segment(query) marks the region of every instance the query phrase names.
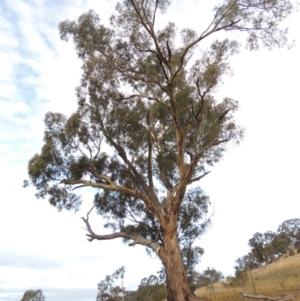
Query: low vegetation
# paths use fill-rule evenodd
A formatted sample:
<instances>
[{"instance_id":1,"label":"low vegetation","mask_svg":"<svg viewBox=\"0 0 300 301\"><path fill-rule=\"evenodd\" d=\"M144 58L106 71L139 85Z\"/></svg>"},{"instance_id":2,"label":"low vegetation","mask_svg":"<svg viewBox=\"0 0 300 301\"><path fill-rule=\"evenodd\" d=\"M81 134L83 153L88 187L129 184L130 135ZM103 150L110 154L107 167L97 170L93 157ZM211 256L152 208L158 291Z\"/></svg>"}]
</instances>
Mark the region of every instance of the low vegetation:
<instances>
[{"instance_id":1,"label":"low vegetation","mask_svg":"<svg viewBox=\"0 0 300 301\"><path fill-rule=\"evenodd\" d=\"M252 294L261 294L274 297L292 294L294 295L294 300L300 300L300 254L296 254L292 256L285 255L279 259L272 263L253 270L251 272L247 272L241 277L229 279L229 278L225 281L214 284L215 294L209 286L197 289L195 294L205 301L220 301L222 300L239 301L243 299L240 293L242 291ZM251 279L252 274L253 284Z\"/></svg>"}]
</instances>

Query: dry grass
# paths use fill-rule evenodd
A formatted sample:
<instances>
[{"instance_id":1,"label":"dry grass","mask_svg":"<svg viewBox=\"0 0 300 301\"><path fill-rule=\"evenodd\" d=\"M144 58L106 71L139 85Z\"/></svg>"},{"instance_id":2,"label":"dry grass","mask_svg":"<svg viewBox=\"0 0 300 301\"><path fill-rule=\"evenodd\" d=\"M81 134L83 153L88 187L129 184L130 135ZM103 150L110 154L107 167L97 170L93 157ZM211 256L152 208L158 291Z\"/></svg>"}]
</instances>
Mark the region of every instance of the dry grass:
<instances>
[{"instance_id":1,"label":"dry grass","mask_svg":"<svg viewBox=\"0 0 300 301\"><path fill-rule=\"evenodd\" d=\"M300 254L296 254L296 255L281 259L271 264L252 271L252 275L254 286L253 286L249 272L246 282L234 283L233 284L224 282L215 284L215 294L213 294L211 289L203 288L196 290L195 294L205 301L240 301L244 299L239 292L243 291L249 294L261 294L274 297L292 294L294 295L294 299L290 299L300 301ZM252 299L246 299L250 301Z\"/></svg>"}]
</instances>

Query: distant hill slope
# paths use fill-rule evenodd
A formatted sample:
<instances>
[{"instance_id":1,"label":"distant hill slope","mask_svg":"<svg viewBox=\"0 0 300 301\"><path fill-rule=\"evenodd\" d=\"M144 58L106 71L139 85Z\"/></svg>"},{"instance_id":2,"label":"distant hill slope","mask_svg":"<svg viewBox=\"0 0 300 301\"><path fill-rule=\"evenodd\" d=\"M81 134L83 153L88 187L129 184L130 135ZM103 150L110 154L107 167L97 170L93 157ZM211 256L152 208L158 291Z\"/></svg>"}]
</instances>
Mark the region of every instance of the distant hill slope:
<instances>
[{"instance_id":1,"label":"distant hill slope","mask_svg":"<svg viewBox=\"0 0 300 301\"><path fill-rule=\"evenodd\" d=\"M273 263L251 271L254 287L252 283L250 274L248 271L246 279L241 279L238 281L219 283L215 284L215 295L210 288L201 288L196 290L196 295L207 301L222 301L226 300L231 301L237 301L244 300L239 291L243 291L249 294L262 294L275 297L285 295L294 294L295 298L290 300L300 300L300 253L286 258L282 258Z\"/></svg>"}]
</instances>

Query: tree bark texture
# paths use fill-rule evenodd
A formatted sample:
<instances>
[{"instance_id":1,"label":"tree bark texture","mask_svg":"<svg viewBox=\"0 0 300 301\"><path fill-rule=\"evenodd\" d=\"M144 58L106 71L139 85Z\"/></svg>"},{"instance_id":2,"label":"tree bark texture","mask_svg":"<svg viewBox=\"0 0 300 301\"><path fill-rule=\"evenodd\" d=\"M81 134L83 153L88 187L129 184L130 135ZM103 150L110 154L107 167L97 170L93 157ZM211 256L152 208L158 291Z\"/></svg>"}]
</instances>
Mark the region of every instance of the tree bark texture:
<instances>
[{"instance_id":1,"label":"tree bark texture","mask_svg":"<svg viewBox=\"0 0 300 301\"><path fill-rule=\"evenodd\" d=\"M202 299L197 298L191 290L188 284L185 267L183 263L182 257L179 246L178 238L175 230L169 231L164 234L164 246L160 248L159 252L159 256L165 268L166 275L167 295L167 301L198 301Z\"/></svg>"}]
</instances>

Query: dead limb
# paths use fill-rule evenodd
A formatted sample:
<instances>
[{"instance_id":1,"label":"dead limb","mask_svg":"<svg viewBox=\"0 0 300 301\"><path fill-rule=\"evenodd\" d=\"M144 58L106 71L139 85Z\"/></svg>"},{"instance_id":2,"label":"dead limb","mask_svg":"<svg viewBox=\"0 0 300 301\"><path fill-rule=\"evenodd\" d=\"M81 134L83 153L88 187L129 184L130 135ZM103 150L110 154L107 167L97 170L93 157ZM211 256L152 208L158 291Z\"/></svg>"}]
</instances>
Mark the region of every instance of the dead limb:
<instances>
[{"instance_id":1,"label":"dead limb","mask_svg":"<svg viewBox=\"0 0 300 301\"><path fill-rule=\"evenodd\" d=\"M243 292L241 292L242 296L247 298L258 299L272 301L280 301L287 300L295 297L293 296L295 295L290 295L278 297L270 297L263 295L253 295L247 294Z\"/></svg>"},{"instance_id":2,"label":"dead limb","mask_svg":"<svg viewBox=\"0 0 300 301\"><path fill-rule=\"evenodd\" d=\"M87 213L87 217L85 218L83 217L81 218L84 222L86 226L88 241L92 242L94 240L109 240L119 238L125 238L133 241L129 244L129 246L133 246L137 244L145 246L150 248L155 252L158 254L160 247L159 243L157 241L153 241L149 240L138 234L133 232L122 231L118 232L114 232L110 234L106 234L102 235L96 234L92 229L89 222L89 215L93 209L95 207L93 206L91 210Z\"/></svg>"}]
</instances>

